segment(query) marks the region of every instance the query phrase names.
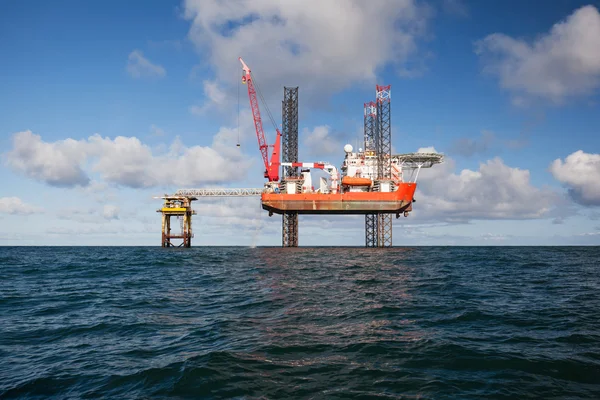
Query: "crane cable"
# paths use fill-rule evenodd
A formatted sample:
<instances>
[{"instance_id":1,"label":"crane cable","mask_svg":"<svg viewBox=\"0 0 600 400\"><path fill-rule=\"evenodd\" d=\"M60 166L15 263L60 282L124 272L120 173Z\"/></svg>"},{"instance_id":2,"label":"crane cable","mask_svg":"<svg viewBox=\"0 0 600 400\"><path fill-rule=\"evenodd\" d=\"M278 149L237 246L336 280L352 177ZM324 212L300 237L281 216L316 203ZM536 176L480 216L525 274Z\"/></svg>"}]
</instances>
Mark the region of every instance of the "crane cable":
<instances>
[{"instance_id":1,"label":"crane cable","mask_svg":"<svg viewBox=\"0 0 600 400\"><path fill-rule=\"evenodd\" d=\"M251 77L255 87L256 87L256 91L259 95L266 111L276 131L278 130L276 123L268 107L257 82L255 81L254 76L252 72L250 72Z\"/></svg>"}]
</instances>

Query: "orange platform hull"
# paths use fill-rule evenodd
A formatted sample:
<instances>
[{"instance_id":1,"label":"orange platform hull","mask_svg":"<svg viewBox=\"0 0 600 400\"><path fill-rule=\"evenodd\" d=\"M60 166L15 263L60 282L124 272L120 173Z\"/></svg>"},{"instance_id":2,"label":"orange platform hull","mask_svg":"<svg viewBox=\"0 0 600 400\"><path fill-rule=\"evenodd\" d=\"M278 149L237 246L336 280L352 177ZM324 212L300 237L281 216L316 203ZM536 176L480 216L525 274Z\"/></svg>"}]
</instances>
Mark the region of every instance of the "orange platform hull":
<instances>
[{"instance_id":1,"label":"orange platform hull","mask_svg":"<svg viewBox=\"0 0 600 400\"><path fill-rule=\"evenodd\" d=\"M285 212L296 212L300 214L360 214L383 213L399 213L410 210L411 205L416 187L416 183L400 183L396 191L392 192L350 192L334 194L306 193L295 194L265 193L261 195L262 208L276 214L281 214Z\"/></svg>"}]
</instances>

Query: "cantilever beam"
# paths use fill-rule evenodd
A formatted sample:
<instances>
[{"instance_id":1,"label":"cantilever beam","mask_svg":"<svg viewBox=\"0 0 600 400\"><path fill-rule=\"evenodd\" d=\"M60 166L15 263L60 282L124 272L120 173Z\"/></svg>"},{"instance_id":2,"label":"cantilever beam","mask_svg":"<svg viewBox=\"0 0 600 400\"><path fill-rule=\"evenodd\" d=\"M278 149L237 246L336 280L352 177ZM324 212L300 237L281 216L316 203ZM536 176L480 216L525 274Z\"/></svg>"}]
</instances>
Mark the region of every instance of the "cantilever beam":
<instances>
[{"instance_id":1,"label":"cantilever beam","mask_svg":"<svg viewBox=\"0 0 600 400\"><path fill-rule=\"evenodd\" d=\"M263 188L235 188L231 189L227 188L218 188L216 189L180 189L175 192L175 196L186 196L209 197L242 197L259 196L263 193Z\"/></svg>"}]
</instances>

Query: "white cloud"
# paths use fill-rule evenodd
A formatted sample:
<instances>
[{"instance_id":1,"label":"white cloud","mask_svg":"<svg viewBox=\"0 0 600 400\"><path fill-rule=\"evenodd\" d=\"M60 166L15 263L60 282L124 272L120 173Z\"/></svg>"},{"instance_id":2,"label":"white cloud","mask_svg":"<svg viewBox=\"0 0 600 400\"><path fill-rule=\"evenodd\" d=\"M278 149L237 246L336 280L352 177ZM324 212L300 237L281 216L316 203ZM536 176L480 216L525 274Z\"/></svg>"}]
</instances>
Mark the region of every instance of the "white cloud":
<instances>
[{"instance_id":1,"label":"white cloud","mask_svg":"<svg viewBox=\"0 0 600 400\"><path fill-rule=\"evenodd\" d=\"M40 212L43 210L38 207L24 203L20 198L16 197L0 197L0 213L3 213L17 215L26 215Z\"/></svg>"},{"instance_id":2,"label":"white cloud","mask_svg":"<svg viewBox=\"0 0 600 400\"><path fill-rule=\"evenodd\" d=\"M189 107L190 114L201 116L214 109L221 110L229 104L226 93L217 81L205 80L203 83L203 88L205 97L205 101L203 105L193 105ZM242 96L240 97L244 98L247 96Z\"/></svg>"},{"instance_id":3,"label":"white cloud","mask_svg":"<svg viewBox=\"0 0 600 400\"><path fill-rule=\"evenodd\" d=\"M46 234L55 235L62 235L77 236L81 235L118 236L118 240L122 244L123 239L126 239L128 235L149 233L144 229L134 229L126 227L121 227L111 226L106 223L104 224L82 225L76 225L72 227L63 227L65 226L51 227L45 231Z\"/></svg>"},{"instance_id":4,"label":"white cloud","mask_svg":"<svg viewBox=\"0 0 600 400\"><path fill-rule=\"evenodd\" d=\"M429 8L419 5L413 0L395 0L368 2L357 0L294 0L282 2L275 0L244 0L233 3L216 0L185 0L184 5L185 17L192 21L189 36L206 58L215 71L217 80L221 84L229 84L234 76L241 78L241 66L236 57L241 56L252 70L265 96L281 95L283 85L302 86L301 100L323 98L332 93L364 82L374 84L378 70L389 63L401 69L417 54L417 40L425 35L430 13ZM233 91L237 83L231 83Z\"/></svg>"},{"instance_id":5,"label":"white cloud","mask_svg":"<svg viewBox=\"0 0 600 400\"><path fill-rule=\"evenodd\" d=\"M75 206L61 209L56 212L56 217L61 220L67 220L82 223L101 224L105 222L105 220L118 220L119 218L120 209L117 205L107 204L103 206L96 205L83 208ZM134 210L129 215L134 215L136 211Z\"/></svg>"},{"instance_id":6,"label":"white cloud","mask_svg":"<svg viewBox=\"0 0 600 400\"><path fill-rule=\"evenodd\" d=\"M98 215L97 211L94 207L84 208L71 207L67 208L61 209L56 212L56 217L61 220L65 220L74 221L80 223L97 223L102 222Z\"/></svg>"},{"instance_id":7,"label":"white cloud","mask_svg":"<svg viewBox=\"0 0 600 400\"><path fill-rule=\"evenodd\" d=\"M222 89L217 82L207 80L203 82L204 90L205 95L210 99L212 103L219 105L225 104L227 99L225 94Z\"/></svg>"},{"instance_id":8,"label":"white cloud","mask_svg":"<svg viewBox=\"0 0 600 400\"><path fill-rule=\"evenodd\" d=\"M244 177L243 171L249 166L249 162L243 158L241 152L233 150L226 157L213 148L200 146L186 147L175 141L168 154L162 154L154 155L150 147L142 143L137 137L117 137L113 139L105 138L95 135L88 139L93 150L89 154L97 156L97 162L93 165L93 170L99 172L105 181L134 188L149 187L164 185L175 185L179 186L198 185L206 183L217 183L240 179Z\"/></svg>"},{"instance_id":9,"label":"white cloud","mask_svg":"<svg viewBox=\"0 0 600 400\"><path fill-rule=\"evenodd\" d=\"M79 141L71 139L60 140L53 143L49 143L42 141L40 136L34 134L29 130L16 133L13 137L13 149L4 156L6 163L15 170L24 174L33 179L46 182L50 185L59 187L86 186L90 180L82 168L82 164L85 159L85 153L83 143Z\"/></svg>"},{"instance_id":10,"label":"white cloud","mask_svg":"<svg viewBox=\"0 0 600 400\"><path fill-rule=\"evenodd\" d=\"M444 163L421 171L417 185L416 202L414 206L413 216L420 219L459 222L464 222L477 219L534 219L548 216L557 200L555 193L537 188L531 185L529 171L507 166L498 157L481 164L478 171L466 169L454 174L455 162L447 156Z\"/></svg>"},{"instance_id":11,"label":"white cloud","mask_svg":"<svg viewBox=\"0 0 600 400\"><path fill-rule=\"evenodd\" d=\"M584 95L591 93L600 87L600 24L600 14L594 6L588 5L576 10L564 20L555 24L549 32L530 43L521 39L516 39L501 33L494 33L477 42L476 51L482 58L485 72L498 76L502 87L514 93L514 104L527 104L526 97L537 97L551 100L558 103L568 97Z\"/></svg>"},{"instance_id":12,"label":"white cloud","mask_svg":"<svg viewBox=\"0 0 600 400\"><path fill-rule=\"evenodd\" d=\"M430 146L426 147L418 148L417 153L437 153L437 151L434 146Z\"/></svg>"},{"instance_id":13,"label":"white cloud","mask_svg":"<svg viewBox=\"0 0 600 400\"><path fill-rule=\"evenodd\" d=\"M103 214L104 218L108 220L119 219L119 207L114 205L104 205L103 212Z\"/></svg>"},{"instance_id":14,"label":"white cloud","mask_svg":"<svg viewBox=\"0 0 600 400\"><path fill-rule=\"evenodd\" d=\"M560 159L556 159L550 166L550 171L554 177L556 179L567 187L569 195L574 201L580 204L596 206L600 205L600 154L590 154L579 150L567 156L564 162Z\"/></svg>"},{"instance_id":15,"label":"white cloud","mask_svg":"<svg viewBox=\"0 0 600 400\"><path fill-rule=\"evenodd\" d=\"M138 50L134 50L129 54L126 68L128 73L134 78L151 77L162 77L166 75L166 71L164 67L154 64L144 57L142 51Z\"/></svg>"},{"instance_id":16,"label":"white cloud","mask_svg":"<svg viewBox=\"0 0 600 400\"><path fill-rule=\"evenodd\" d=\"M119 136L113 139L96 135L80 140L67 139L51 143L44 142L39 135L35 135L28 131L16 133L13 138L13 149L5 155L8 165L16 171L36 180L55 186L70 187L89 184L90 180L83 167L90 163L92 171L97 172L105 182L133 188L152 187L168 185L185 186L234 181L243 179L251 163L236 147L223 145L222 137L229 128L223 128L216 136L213 147L196 146L186 147L176 137L168 152L155 154L150 147L135 137L127 137Z\"/></svg>"},{"instance_id":17,"label":"white cloud","mask_svg":"<svg viewBox=\"0 0 600 400\"><path fill-rule=\"evenodd\" d=\"M332 133L331 128L327 125L321 125L316 127L311 131L305 128L302 134L304 146L301 151L311 157L325 157L333 155L337 155L342 152L343 146L341 138ZM311 160L315 162L320 160ZM310 162L308 159L306 162Z\"/></svg>"}]
</instances>

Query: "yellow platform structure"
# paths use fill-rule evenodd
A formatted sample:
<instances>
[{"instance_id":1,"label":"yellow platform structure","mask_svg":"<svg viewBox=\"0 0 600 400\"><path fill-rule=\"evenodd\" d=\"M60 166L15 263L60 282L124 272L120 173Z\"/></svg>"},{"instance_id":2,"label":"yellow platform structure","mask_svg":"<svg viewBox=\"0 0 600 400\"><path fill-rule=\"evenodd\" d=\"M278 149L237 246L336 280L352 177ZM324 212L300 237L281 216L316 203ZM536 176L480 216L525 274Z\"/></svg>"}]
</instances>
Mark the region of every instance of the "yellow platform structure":
<instances>
[{"instance_id":1,"label":"yellow platform structure","mask_svg":"<svg viewBox=\"0 0 600 400\"><path fill-rule=\"evenodd\" d=\"M192 215L197 214L192 208L192 202L198 198L191 196L170 196L166 195L161 197L164 201L163 207L156 211L162 213L162 238L161 247L191 247L191 239L193 238L192 223ZM179 221L180 230L176 233L172 233L171 217L176 217ZM172 239L182 239L182 241L178 246L173 243Z\"/></svg>"}]
</instances>

